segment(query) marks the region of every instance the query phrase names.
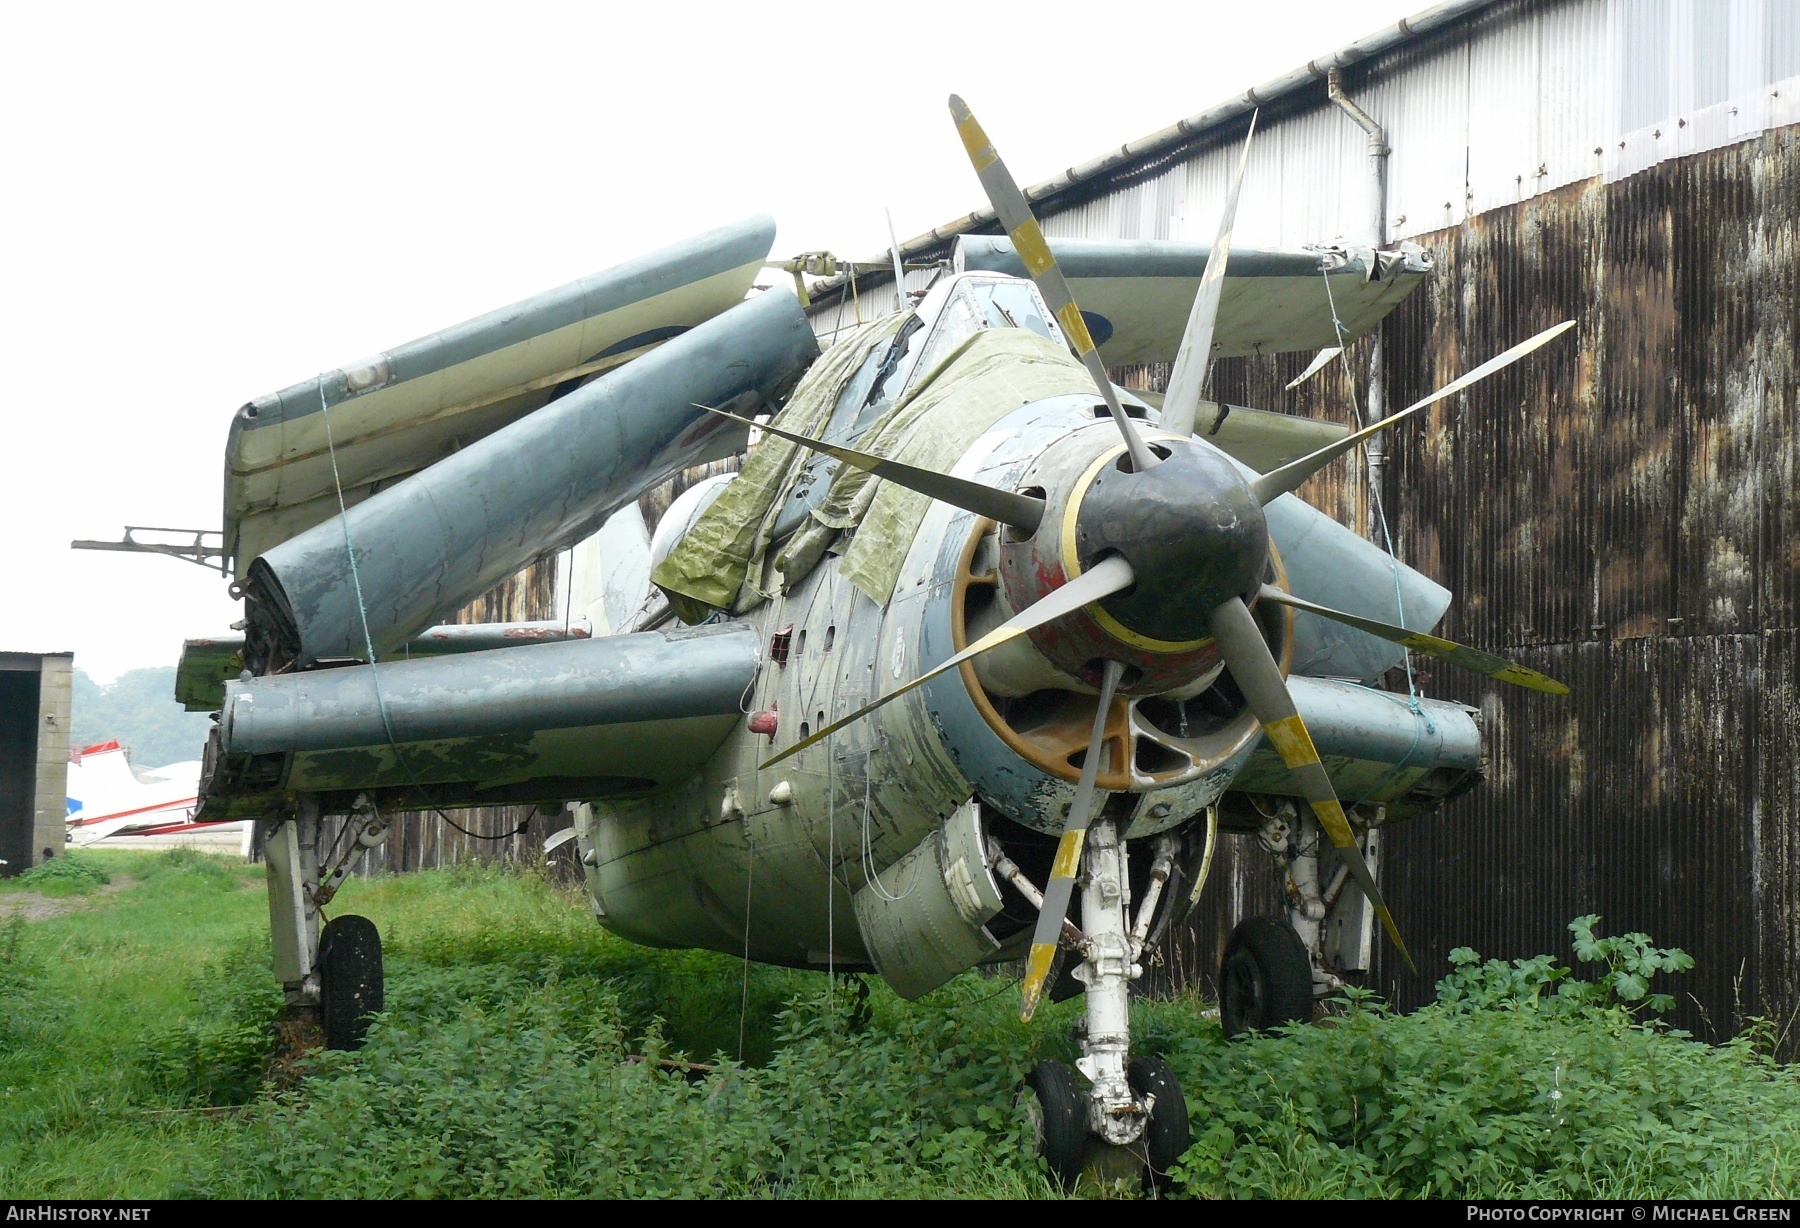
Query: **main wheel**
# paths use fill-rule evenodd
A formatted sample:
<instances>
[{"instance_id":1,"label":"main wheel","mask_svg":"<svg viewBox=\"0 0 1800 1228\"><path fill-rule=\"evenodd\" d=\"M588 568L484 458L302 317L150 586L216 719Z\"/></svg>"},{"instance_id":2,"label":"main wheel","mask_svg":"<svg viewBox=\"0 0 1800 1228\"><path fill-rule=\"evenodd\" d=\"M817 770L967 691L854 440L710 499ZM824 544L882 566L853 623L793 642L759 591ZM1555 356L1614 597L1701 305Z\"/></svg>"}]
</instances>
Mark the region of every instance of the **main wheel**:
<instances>
[{"instance_id":1,"label":"main wheel","mask_svg":"<svg viewBox=\"0 0 1800 1228\"><path fill-rule=\"evenodd\" d=\"M1038 1152L1045 1160L1054 1176L1065 1189L1073 1188L1080 1175L1086 1155L1088 1140L1086 1102L1074 1071L1060 1062L1044 1059L1028 1075L1021 1097L1022 1106L1032 1125Z\"/></svg>"},{"instance_id":2,"label":"main wheel","mask_svg":"<svg viewBox=\"0 0 1800 1228\"><path fill-rule=\"evenodd\" d=\"M1150 1182L1160 1187L1167 1184L1169 1171L1191 1144L1190 1121L1184 1097L1174 1073L1164 1060L1153 1057L1137 1057L1129 1063L1127 1075L1134 1093L1156 1097L1142 1138Z\"/></svg>"},{"instance_id":3,"label":"main wheel","mask_svg":"<svg viewBox=\"0 0 1800 1228\"><path fill-rule=\"evenodd\" d=\"M379 932L373 922L362 916L346 915L328 920L321 936L319 952L322 1024L328 1049L349 1050L359 1048L364 1041L370 1017L385 1008L384 973Z\"/></svg>"},{"instance_id":4,"label":"main wheel","mask_svg":"<svg viewBox=\"0 0 1800 1228\"><path fill-rule=\"evenodd\" d=\"M1310 1019L1313 1007L1311 960L1302 942L1285 920L1277 917L1258 917L1241 922L1226 947L1219 980L1221 1026L1228 1040L1250 1030L1261 1030Z\"/></svg>"}]
</instances>

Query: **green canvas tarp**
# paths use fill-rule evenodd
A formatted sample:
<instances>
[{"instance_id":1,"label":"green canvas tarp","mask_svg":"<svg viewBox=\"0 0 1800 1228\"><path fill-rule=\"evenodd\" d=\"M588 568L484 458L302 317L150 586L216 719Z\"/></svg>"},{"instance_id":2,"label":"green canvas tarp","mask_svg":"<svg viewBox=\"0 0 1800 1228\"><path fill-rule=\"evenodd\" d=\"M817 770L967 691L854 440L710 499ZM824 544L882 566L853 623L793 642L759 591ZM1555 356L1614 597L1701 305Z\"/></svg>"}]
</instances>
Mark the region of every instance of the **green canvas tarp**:
<instances>
[{"instance_id":1,"label":"green canvas tarp","mask_svg":"<svg viewBox=\"0 0 1800 1228\"><path fill-rule=\"evenodd\" d=\"M1038 399L1093 391L1090 377L1061 345L1025 329L979 330L916 382L858 441L858 449L923 468L947 472L983 432L1009 413ZM686 621L711 609L743 611L771 594L762 589L765 553L774 516L807 459L799 446L767 435L745 466L653 575ZM844 465L826 497L775 558L773 589L780 589L804 576L829 548L842 551L842 574L883 608L892 595L900 567L930 504L930 498ZM817 361L776 421L784 428L817 437L841 391L874 347L895 331L904 317L896 316L861 329Z\"/></svg>"},{"instance_id":2,"label":"green canvas tarp","mask_svg":"<svg viewBox=\"0 0 1800 1228\"><path fill-rule=\"evenodd\" d=\"M650 577L668 595L678 615L688 623L700 622L710 610L736 609L747 576L760 577L776 513L809 455L800 445L766 434L740 470ZM860 328L828 349L807 371L774 422L788 430L816 438L827 422L843 389L875 347L896 333L906 316L896 314Z\"/></svg>"}]
</instances>

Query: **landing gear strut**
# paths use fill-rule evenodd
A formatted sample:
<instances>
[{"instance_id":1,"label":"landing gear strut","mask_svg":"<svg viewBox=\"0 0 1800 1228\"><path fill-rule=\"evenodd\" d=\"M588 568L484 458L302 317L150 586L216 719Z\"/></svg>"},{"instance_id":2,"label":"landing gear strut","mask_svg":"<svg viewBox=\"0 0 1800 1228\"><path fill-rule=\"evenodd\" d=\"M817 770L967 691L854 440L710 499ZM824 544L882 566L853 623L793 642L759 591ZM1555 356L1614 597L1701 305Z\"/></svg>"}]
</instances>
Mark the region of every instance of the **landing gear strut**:
<instances>
[{"instance_id":1,"label":"landing gear strut","mask_svg":"<svg viewBox=\"0 0 1800 1228\"><path fill-rule=\"evenodd\" d=\"M1258 844L1271 855L1282 878L1287 915L1249 919L1237 926L1226 949L1218 980L1222 1029L1227 1037L1311 1019L1315 1002L1329 998L1370 967L1373 910L1330 845L1312 811L1288 798L1253 800L1263 819L1257 831ZM1379 866L1379 834L1386 810L1377 806L1366 822L1360 809L1352 808L1352 822L1361 829L1361 853L1373 873Z\"/></svg>"},{"instance_id":2,"label":"landing gear strut","mask_svg":"<svg viewBox=\"0 0 1800 1228\"><path fill-rule=\"evenodd\" d=\"M1085 1015L1078 1027L1082 1054L1075 1064L1090 1086L1082 1093L1072 1071L1056 1062L1041 1062L1028 1080L1027 1097L1040 1151L1058 1179L1068 1186L1081 1171L1094 1141L1136 1153L1158 1180L1189 1146L1190 1130L1184 1099L1172 1070L1160 1058L1130 1058L1130 984L1142 975L1142 958L1160 898L1173 869L1178 843L1171 835L1156 839L1148 888L1133 917L1126 847L1115 821L1100 818L1088 830L1082 857L1080 929L1065 927L1065 944L1076 961L1069 974L1085 986Z\"/></svg>"},{"instance_id":3,"label":"landing gear strut","mask_svg":"<svg viewBox=\"0 0 1800 1228\"><path fill-rule=\"evenodd\" d=\"M297 1051L323 1044L339 1050L360 1047L369 1017L384 1008L383 969L379 933L367 918L345 915L323 924L322 912L350 871L357 856L386 837L386 822L372 806L359 802L336 840L326 847L320 801L316 795L301 795L291 808L259 822L267 875L274 973L284 989L283 1047Z\"/></svg>"}]
</instances>

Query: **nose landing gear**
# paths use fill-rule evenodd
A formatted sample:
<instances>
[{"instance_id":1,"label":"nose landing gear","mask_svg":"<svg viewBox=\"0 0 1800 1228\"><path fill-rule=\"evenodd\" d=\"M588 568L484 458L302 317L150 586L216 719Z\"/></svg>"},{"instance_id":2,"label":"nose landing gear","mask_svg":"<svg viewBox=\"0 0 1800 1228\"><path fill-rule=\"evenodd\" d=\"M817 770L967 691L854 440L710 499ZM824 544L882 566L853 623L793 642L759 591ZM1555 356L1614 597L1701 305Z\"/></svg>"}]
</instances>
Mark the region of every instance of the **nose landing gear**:
<instances>
[{"instance_id":1,"label":"nose landing gear","mask_svg":"<svg viewBox=\"0 0 1800 1228\"><path fill-rule=\"evenodd\" d=\"M1083 1092L1072 1069L1055 1061L1040 1062L1027 1079L1023 1106L1034 1129L1039 1153L1064 1187L1071 1187L1100 1150L1130 1152L1147 1179L1160 1183L1191 1142L1186 1104L1172 1069L1158 1057L1130 1057L1129 985L1142 974L1141 958L1158 904L1175 858L1177 842L1173 836L1157 837L1149 886L1132 922L1126 846L1114 821L1101 819L1091 826L1083 849L1080 888L1082 927L1072 944L1079 961L1071 974L1087 987L1078 1069L1089 1085Z\"/></svg>"}]
</instances>

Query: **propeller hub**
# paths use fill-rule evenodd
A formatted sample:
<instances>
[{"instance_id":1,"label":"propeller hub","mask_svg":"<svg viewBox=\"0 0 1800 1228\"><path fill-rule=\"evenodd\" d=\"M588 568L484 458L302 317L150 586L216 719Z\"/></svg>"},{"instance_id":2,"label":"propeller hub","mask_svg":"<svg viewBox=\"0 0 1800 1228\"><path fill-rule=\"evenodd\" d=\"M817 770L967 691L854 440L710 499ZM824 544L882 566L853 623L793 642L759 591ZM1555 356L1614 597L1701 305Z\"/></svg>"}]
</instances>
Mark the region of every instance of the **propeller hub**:
<instances>
[{"instance_id":1,"label":"propeller hub","mask_svg":"<svg viewBox=\"0 0 1800 1228\"><path fill-rule=\"evenodd\" d=\"M1239 470L1221 453L1197 440L1163 436L1147 440L1160 463L1138 473L1109 425L1098 421L1061 437L1040 453L1020 481L1020 488L1043 496L1045 512L1035 532L1006 528L1001 535L999 578L1010 609L1022 611L1115 554L1131 565L1133 586L1029 632L1032 645L1056 670L1097 688L1100 663L1112 659L1128 666L1118 690L1127 695L1163 694L1195 684L1218 666L1219 658L1207 618L1222 601L1256 591L1271 561L1266 523Z\"/></svg>"},{"instance_id":2,"label":"propeller hub","mask_svg":"<svg viewBox=\"0 0 1800 1228\"><path fill-rule=\"evenodd\" d=\"M1239 470L1220 452L1189 439L1162 439L1152 445L1163 461L1148 471L1136 472L1123 452L1093 465L1072 494L1074 557L1083 571L1108 554L1122 555L1137 577L1132 588L1101 601L1100 607L1136 638L1162 645L1182 645L1209 638L1208 616L1221 602L1256 590L1269 558L1269 537L1264 514Z\"/></svg>"}]
</instances>

